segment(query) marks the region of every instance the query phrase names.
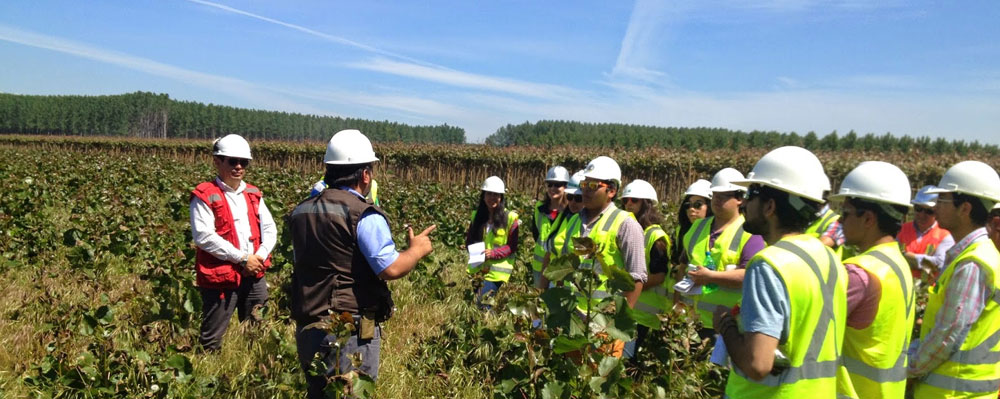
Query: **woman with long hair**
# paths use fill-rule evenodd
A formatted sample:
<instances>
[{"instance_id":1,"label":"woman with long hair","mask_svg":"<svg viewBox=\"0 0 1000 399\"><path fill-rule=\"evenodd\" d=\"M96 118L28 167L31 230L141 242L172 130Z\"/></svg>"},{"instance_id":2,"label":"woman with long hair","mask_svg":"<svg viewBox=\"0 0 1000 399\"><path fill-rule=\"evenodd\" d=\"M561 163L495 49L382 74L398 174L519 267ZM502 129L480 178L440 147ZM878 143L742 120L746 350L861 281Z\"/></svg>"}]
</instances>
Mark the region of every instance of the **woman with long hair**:
<instances>
[{"instance_id":1,"label":"woman with long hair","mask_svg":"<svg viewBox=\"0 0 1000 399\"><path fill-rule=\"evenodd\" d=\"M644 231L643 235L645 246L646 264L648 277L636 304L636 310L656 315L668 311L671 306L664 283L670 267L670 238L661 226L663 218L658 208L658 197L656 191L650 183L637 179L625 186L622 196L623 208L633 214ZM641 325L637 325L637 340L625 344L624 354L625 358L633 358L648 332L648 327Z\"/></svg>"},{"instance_id":2,"label":"woman with long hair","mask_svg":"<svg viewBox=\"0 0 1000 399\"><path fill-rule=\"evenodd\" d=\"M677 214L678 223L673 234L671 243L670 258L672 266L666 277L668 296L673 304L680 303L681 295L673 291L674 284L682 278L686 269L686 264L683 264L683 238L691 227L696 221L712 215L710 203L712 197L711 182L704 179L699 179L687 187Z\"/></svg>"},{"instance_id":3,"label":"woman with long hair","mask_svg":"<svg viewBox=\"0 0 1000 399\"><path fill-rule=\"evenodd\" d=\"M468 273L473 274L480 273L484 275L484 283L477 294L477 302L481 307L490 308L482 305L482 301L485 297L492 296L510 277L513 270L518 241L518 230L519 222L517 212L505 210L505 184L498 176L492 176L486 179L482 187L477 209L473 212L468 230L466 234L466 245L482 242L485 244L485 255L486 261L479 265L468 267Z\"/></svg>"},{"instance_id":4,"label":"woman with long hair","mask_svg":"<svg viewBox=\"0 0 1000 399\"><path fill-rule=\"evenodd\" d=\"M534 280L534 285L538 288L542 288L542 276L541 272L546 252L544 246L545 241L549 238L557 218L563 211L566 205L566 188L570 178L568 171L563 166L554 166L548 170L545 180L546 190L544 199L536 202L533 211L533 222L530 226L532 235L534 239L533 255L531 263Z\"/></svg>"},{"instance_id":5,"label":"woman with long hair","mask_svg":"<svg viewBox=\"0 0 1000 399\"><path fill-rule=\"evenodd\" d=\"M564 196L566 200L566 205L553 222L550 229L550 233L545 242L544 245L546 251L543 258L543 263L542 272L547 267L552 257L562 255L567 248L565 240L566 236L566 231L571 227L569 222L571 218L583 209L583 205L582 192L580 188L580 184L584 178L584 171L581 170L572 175L564 191ZM550 282L542 275L536 287L544 290L548 288Z\"/></svg>"}]
</instances>

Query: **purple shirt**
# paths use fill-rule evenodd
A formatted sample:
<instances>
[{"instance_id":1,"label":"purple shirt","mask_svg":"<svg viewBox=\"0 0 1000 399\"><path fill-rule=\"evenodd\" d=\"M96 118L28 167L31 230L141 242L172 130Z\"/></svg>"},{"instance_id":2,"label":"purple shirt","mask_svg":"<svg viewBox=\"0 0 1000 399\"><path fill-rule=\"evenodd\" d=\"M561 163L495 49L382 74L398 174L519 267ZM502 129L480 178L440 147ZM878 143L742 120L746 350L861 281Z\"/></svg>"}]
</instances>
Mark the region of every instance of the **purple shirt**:
<instances>
[{"instance_id":1,"label":"purple shirt","mask_svg":"<svg viewBox=\"0 0 1000 399\"><path fill-rule=\"evenodd\" d=\"M752 257L766 246L765 242L761 235L752 235L744 245L740 253L739 261L737 265L737 269L745 269L748 263ZM721 234L724 229L721 230L712 232L711 231L709 239L708 248L712 248L714 245L716 240ZM739 237L734 237L734 239L739 239Z\"/></svg>"}]
</instances>

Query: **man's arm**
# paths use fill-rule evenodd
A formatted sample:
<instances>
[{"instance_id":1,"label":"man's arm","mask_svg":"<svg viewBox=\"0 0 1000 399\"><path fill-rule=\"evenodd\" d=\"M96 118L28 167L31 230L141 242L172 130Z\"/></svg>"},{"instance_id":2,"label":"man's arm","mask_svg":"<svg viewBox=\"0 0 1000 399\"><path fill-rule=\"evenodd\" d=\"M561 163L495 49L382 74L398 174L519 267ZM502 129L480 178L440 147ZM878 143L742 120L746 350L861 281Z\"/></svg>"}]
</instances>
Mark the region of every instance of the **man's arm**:
<instances>
[{"instance_id":1,"label":"man's arm","mask_svg":"<svg viewBox=\"0 0 1000 399\"><path fill-rule=\"evenodd\" d=\"M411 271L421 259L433 251L432 244L429 235L436 227L436 225L432 225L417 235L414 235L412 227L407 226L408 232L408 249L400 253L396 260L394 261L377 276L381 279L387 281L403 277Z\"/></svg>"},{"instance_id":2,"label":"man's arm","mask_svg":"<svg viewBox=\"0 0 1000 399\"><path fill-rule=\"evenodd\" d=\"M641 226L633 219L629 218L622 223L616 238L618 246L623 255L625 269L632 277L635 283L635 288L631 291L625 292L624 294L630 306L634 307L642 290L643 283L647 280L648 276L646 269L645 250L644 240Z\"/></svg>"},{"instance_id":3,"label":"man's arm","mask_svg":"<svg viewBox=\"0 0 1000 399\"><path fill-rule=\"evenodd\" d=\"M256 252L248 258L246 269L251 273L256 274L260 271L266 268L264 263L275 246L277 239L277 230L272 216L265 204L262 197L258 206L258 210L260 225L261 243Z\"/></svg>"},{"instance_id":4,"label":"man's arm","mask_svg":"<svg viewBox=\"0 0 1000 399\"><path fill-rule=\"evenodd\" d=\"M985 301L988 296L988 290L979 267L973 261L957 266L947 286L944 301L937 314L934 327L925 337L921 337L920 345L915 356L910 359L908 373L909 377L921 377L936 368L958 350L966 338L971 327L979 317L985 306Z\"/></svg>"},{"instance_id":5,"label":"man's arm","mask_svg":"<svg viewBox=\"0 0 1000 399\"><path fill-rule=\"evenodd\" d=\"M239 263L243 261L244 254L231 243L216 233L215 228L215 217L209 206L201 200L196 197L190 201L190 223L192 231L192 237L197 247L221 260L233 263Z\"/></svg>"},{"instance_id":6,"label":"man's arm","mask_svg":"<svg viewBox=\"0 0 1000 399\"><path fill-rule=\"evenodd\" d=\"M760 380L766 377L773 369L774 352L787 329L786 325L790 311L787 293L784 283L771 267L762 261L747 268L743 291L744 295L739 317L743 318L744 332L740 332L735 319L725 307L720 306L716 309L714 317L715 325L722 336L734 365L751 379Z\"/></svg>"},{"instance_id":7,"label":"man's arm","mask_svg":"<svg viewBox=\"0 0 1000 399\"><path fill-rule=\"evenodd\" d=\"M954 239L950 234L944 238L935 249L934 253L930 255L920 254L913 254L914 261L915 265L922 268L925 267L931 267L934 272L941 272L944 268L944 262L946 255L946 253L955 243Z\"/></svg>"}]
</instances>

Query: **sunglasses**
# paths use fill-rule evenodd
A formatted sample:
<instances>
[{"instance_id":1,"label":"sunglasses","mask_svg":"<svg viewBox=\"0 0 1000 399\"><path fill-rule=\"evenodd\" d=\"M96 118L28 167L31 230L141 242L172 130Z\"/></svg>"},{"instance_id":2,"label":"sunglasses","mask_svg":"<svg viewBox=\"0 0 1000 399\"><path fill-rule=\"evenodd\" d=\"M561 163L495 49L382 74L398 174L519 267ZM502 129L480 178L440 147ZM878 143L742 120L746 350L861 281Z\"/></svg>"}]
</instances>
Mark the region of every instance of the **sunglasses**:
<instances>
[{"instance_id":1,"label":"sunglasses","mask_svg":"<svg viewBox=\"0 0 1000 399\"><path fill-rule=\"evenodd\" d=\"M641 203L642 200L637 198L625 197L627 198L623 198L622 200L624 204L628 204L633 202L637 203Z\"/></svg>"},{"instance_id":2,"label":"sunglasses","mask_svg":"<svg viewBox=\"0 0 1000 399\"><path fill-rule=\"evenodd\" d=\"M744 201L748 201L758 196L762 193L762 187L758 185L754 185L749 187L743 195Z\"/></svg>"},{"instance_id":3,"label":"sunglasses","mask_svg":"<svg viewBox=\"0 0 1000 399\"><path fill-rule=\"evenodd\" d=\"M245 168L249 166L250 160L244 158L226 157L220 157L222 161L226 163L231 167L235 167L239 165Z\"/></svg>"},{"instance_id":4,"label":"sunglasses","mask_svg":"<svg viewBox=\"0 0 1000 399\"><path fill-rule=\"evenodd\" d=\"M547 182L546 185L549 188L566 187L567 184L562 182Z\"/></svg>"},{"instance_id":5,"label":"sunglasses","mask_svg":"<svg viewBox=\"0 0 1000 399\"><path fill-rule=\"evenodd\" d=\"M706 203L700 200L696 200L698 201L690 202L686 202L682 204L683 207L688 208L692 208L699 209L706 205Z\"/></svg>"},{"instance_id":6,"label":"sunglasses","mask_svg":"<svg viewBox=\"0 0 1000 399\"><path fill-rule=\"evenodd\" d=\"M567 200L573 202L581 203L583 200L583 198L581 194L571 194L566 196Z\"/></svg>"},{"instance_id":7,"label":"sunglasses","mask_svg":"<svg viewBox=\"0 0 1000 399\"><path fill-rule=\"evenodd\" d=\"M603 187L607 187L610 185L607 183L602 181L592 180L587 181L582 181L579 188L591 191L595 191Z\"/></svg>"},{"instance_id":8,"label":"sunglasses","mask_svg":"<svg viewBox=\"0 0 1000 399\"><path fill-rule=\"evenodd\" d=\"M932 208L919 206L914 206L914 211L917 213L921 213L929 215L933 215L934 214L934 210Z\"/></svg>"}]
</instances>

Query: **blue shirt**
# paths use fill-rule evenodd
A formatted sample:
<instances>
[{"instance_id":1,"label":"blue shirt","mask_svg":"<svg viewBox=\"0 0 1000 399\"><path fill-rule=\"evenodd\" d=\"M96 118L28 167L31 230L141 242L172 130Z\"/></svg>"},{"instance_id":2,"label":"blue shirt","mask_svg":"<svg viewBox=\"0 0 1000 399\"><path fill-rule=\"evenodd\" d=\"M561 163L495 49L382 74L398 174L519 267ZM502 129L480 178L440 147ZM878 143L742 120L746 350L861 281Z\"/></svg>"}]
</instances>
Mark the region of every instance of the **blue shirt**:
<instances>
[{"instance_id":1,"label":"blue shirt","mask_svg":"<svg viewBox=\"0 0 1000 399\"><path fill-rule=\"evenodd\" d=\"M357 225L357 240L361 254L366 260L374 273L378 275L392 264L400 256L395 247L387 220L380 213L370 210L363 213ZM340 187L338 188L347 191L363 199L363 195L348 187Z\"/></svg>"},{"instance_id":2,"label":"blue shirt","mask_svg":"<svg viewBox=\"0 0 1000 399\"><path fill-rule=\"evenodd\" d=\"M774 269L763 260L759 259L752 262L747 268L743 283L743 296L740 308L740 314L743 324L743 331L760 333L770 336L779 340L779 344L784 343L788 337L790 310L788 292L784 282Z\"/></svg>"}]
</instances>

